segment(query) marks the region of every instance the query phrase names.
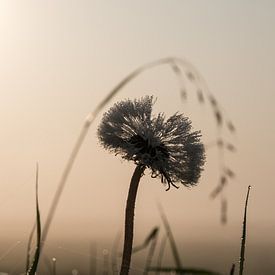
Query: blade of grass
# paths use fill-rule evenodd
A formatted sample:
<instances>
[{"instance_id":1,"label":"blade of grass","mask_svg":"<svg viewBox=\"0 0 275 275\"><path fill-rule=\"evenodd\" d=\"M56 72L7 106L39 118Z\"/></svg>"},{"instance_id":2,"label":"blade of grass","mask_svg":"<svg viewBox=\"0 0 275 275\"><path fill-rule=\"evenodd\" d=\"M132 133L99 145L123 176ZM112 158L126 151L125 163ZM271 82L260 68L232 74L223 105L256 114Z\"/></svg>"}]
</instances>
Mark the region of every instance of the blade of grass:
<instances>
[{"instance_id":1,"label":"blade of grass","mask_svg":"<svg viewBox=\"0 0 275 275\"><path fill-rule=\"evenodd\" d=\"M21 244L21 241L17 241L16 243L11 246L1 255L0 256L0 262L6 258L11 252L15 250L16 247L20 244Z\"/></svg>"},{"instance_id":2,"label":"blade of grass","mask_svg":"<svg viewBox=\"0 0 275 275\"><path fill-rule=\"evenodd\" d=\"M36 227L36 221L32 228L28 241L27 248L26 266L26 274L28 271L30 266L28 265L30 265L31 249L31 245L33 238Z\"/></svg>"},{"instance_id":3,"label":"blade of grass","mask_svg":"<svg viewBox=\"0 0 275 275\"><path fill-rule=\"evenodd\" d=\"M40 253L41 235L41 227L40 214L38 198L38 163L36 166L36 225L37 237L37 241L34 258L32 264L27 273L27 275L35 275L38 265Z\"/></svg>"},{"instance_id":4,"label":"blade of grass","mask_svg":"<svg viewBox=\"0 0 275 275\"><path fill-rule=\"evenodd\" d=\"M114 240L111 252L112 256L112 270L113 274L118 274L119 271L118 270L117 264L118 250L119 243L121 239L122 233L120 232L119 231L116 235L116 236Z\"/></svg>"},{"instance_id":5,"label":"blade of grass","mask_svg":"<svg viewBox=\"0 0 275 275\"><path fill-rule=\"evenodd\" d=\"M159 230L159 227L154 227L148 235L142 244L133 248L132 253L135 253L146 248L153 239L156 238L157 235Z\"/></svg>"},{"instance_id":6,"label":"blade of grass","mask_svg":"<svg viewBox=\"0 0 275 275\"><path fill-rule=\"evenodd\" d=\"M149 239L148 243L151 243L147 256L145 266L144 273L142 274L147 275L148 273L148 271L151 265L152 259L154 255L155 250L157 242L159 229L160 228L156 227L148 238Z\"/></svg>"},{"instance_id":7,"label":"blade of grass","mask_svg":"<svg viewBox=\"0 0 275 275\"><path fill-rule=\"evenodd\" d=\"M234 265L233 263L230 271L230 275L234 275L235 271L235 263Z\"/></svg>"},{"instance_id":8,"label":"blade of grass","mask_svg":"<svg viewBox=\"0 0 275 275\"><path fill-rule=\"evenodd\" d=\"M48 273L50 274L52 272L52 268L50 259L44 254L42 258L41 257L40 261L43 261L44 265L46 268Z\"/></svg>"},{"instance_id":9,"label":"blade of grass","mask_svg":"<svg viewBox=\"0 0 275 275\"><path fill-rule=\"evenodd\" d=\"M179 255L176 245L176 244L172 231L167 218L162 207L160 203L158 203L158 207L160 214L162 220L167 234L167 236L171 246L172 252L177 268L181 268L182 266Z\"/></svg>"},{"instance_id":10,"label":"blade of grass","mask_svg":"<svg viewBox=\"0 0 275 275\"><path fill-rule=\"evenodd\" d=\"M247 214L247 210L249 195L251 187L249 184L246 197L245 206L243 222L242 234L241 243L240 258L239 275L242 275L243 273L245 257L245 253L246 235L246 230Z\"/></svg>"},{"instance_id":11,"label":"blade of grass","mask_svg":"<svg viewBox=\"0 0 275 275\"><path fill-rule=\"evenodd\" d=\"M160 268L161 268L162 265L162 261L166 245L167 239L167 235L166 233L162 240L160 246L160 247L157 263L157 267ZM159 273L159 271L156 271L156 275L160 274Z\"/></svg>"}]
</instances>

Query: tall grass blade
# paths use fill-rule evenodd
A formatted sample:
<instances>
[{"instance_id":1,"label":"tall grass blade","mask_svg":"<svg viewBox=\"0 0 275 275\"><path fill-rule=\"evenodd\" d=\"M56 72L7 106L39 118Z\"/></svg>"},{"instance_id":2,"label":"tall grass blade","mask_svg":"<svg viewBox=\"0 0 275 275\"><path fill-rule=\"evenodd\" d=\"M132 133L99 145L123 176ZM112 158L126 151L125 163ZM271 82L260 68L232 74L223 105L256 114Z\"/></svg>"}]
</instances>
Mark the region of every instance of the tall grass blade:
<instances>
[{"instance_id":1,"label":"tall grass blade","mask_svg":"<svg viewBox=\"0 0 275 275\"><path fill-rule=\"evenodd\" d=\"M30 267L30 263L31 251L31 245L33 238L36 227L37 227L36 222L34 223L36 224L34 224L29 237L27 246L27 250L26 265L26 273L27 273Z\"/></svg>"},{"instance_id":2,"label":"tall grass blade","mask_svg":"<svg viewBox=\"0 0 275 275\"><path fill-rule=\"evenodd\" d=\"M44 254L42 258L41 256L40 262L42 262L43 260L44 265L46 268L48 273L51 274L52 270L52 267L50 259Z\"/></svg>"},{"instance_id":3,"label":"tall grass blade","mask_svg":"<svg viewBox=\"0 0 275 275\"><path fill-rule=\"evenodd\" d=\"M56 264L57 260L54 256L52 259L52 275L56 275Z\"/></svg>"},{"instance_id":4,"label":"tall grass blade","mask_svg":"<svg viewBox=\"0 0 275 275\"><path fill-rule=\"evenodd\" d=\"M113 243L111 252L112 256L112 271L114 275L117 274L118 274L118 268L117 264L118 252L119 243L121 238L121 232L118 232L116 235L116 236Z\"/></svg>"},{"instance_id":5,"label":"tall grass blade","mask_svg":"<svg viewBox=\"0 0 275 275\"><path fill-rule=\"evenodd\" d=\"M162 261L166 245L167 241L167 235L166 233L162 240L160 246L158 258L157 263L157 267L160 268L162 267ZM156 270L156 275L157 275L161 272L157 271Z\"/></svg>"},{"instance_id":6,"label":"tall grass blade","mask_svg":"<svg viewBox=\"0 0 275 275\"><path fill-rule=\"evenodd\" d=\"M21 244L21 241L17 241L17 242L8 248L4 253L0 255L0 262L6 258L9 254L17 248L17 246Z\"/></svg>"},{"instance_id":7,"label":"tall grass blade","mask_svg":"<svg viewBox=\"0 0 275 275\"><path fill-rule=\"evenodd\" d=\"M154 227L150 233L148 235L142 244L133 248L132 253L135 253L146 248L149 244L152 241L156 238L159 230L159 227Z\"/></svg>"},{"instance_id":8,"label":"tall grass blade","mask_svg":"<svg viewBox=\"0 0 275 275\"><path fill-rule=\"evenodd\" d=\"M179 255L176 245L176 244L172 231L167 218L162 207L160 203L159 202L158 207L160 214L162 220L166 231L167 236L171 246L172 252L177 268L181 268L182 266Z\"/></svg>"},{"instance_id":9,"label":"tall grass blade","mask_svg":"<svg viewBox=\"0 0 275 275\"><path fill-rule=\"evenodd\" d=\"M40 253L41 235L41 227L40 214L38 198L38 163L36 166L36 224L37 238L37 242L34 257L32 264L27 273L27 275L35 275L38 265Z\"/></svg>"},{"instance_id":10,"label":"tall grass blade","mask_svg":"<svg viewBox=\"0 0 275 275\"><path fill-rule=\"evenodd\" d=\"M154 254L157 242L158 232L159 232L159 228L156 228L155 231L153 231L150 237L151 237L150 239L148 238L149 239L149 243L151 243L147 256L145 264L144 275L147 275L148 273L149 267L150 269L151 264Z\"/></svg>"},{"instance_id":11,"label":"tall grass blade","mask_svg":"<svg viewBox=\"0 0 275 275\"><path fill-rule=\"evenodd\" d=\"M243 273L245 257L245 253L246 237L246 228L247 214L247 210L249 195L251 187L250 184L248 187L245 204L244 216L243 223L242 233L241 244L240 258L239 275L242 275Z\"/></svg>"},{"instance_id":12,"label":"tall grass blade","mask_svg":"<svg viewBox=\"0 0 275 275\"><path fill-rule=\"evenodd\" d=\"M235 263L234 265L233 263L230 271L230 275L234 275L235 271Z\"/></svg>"}]
</instances>

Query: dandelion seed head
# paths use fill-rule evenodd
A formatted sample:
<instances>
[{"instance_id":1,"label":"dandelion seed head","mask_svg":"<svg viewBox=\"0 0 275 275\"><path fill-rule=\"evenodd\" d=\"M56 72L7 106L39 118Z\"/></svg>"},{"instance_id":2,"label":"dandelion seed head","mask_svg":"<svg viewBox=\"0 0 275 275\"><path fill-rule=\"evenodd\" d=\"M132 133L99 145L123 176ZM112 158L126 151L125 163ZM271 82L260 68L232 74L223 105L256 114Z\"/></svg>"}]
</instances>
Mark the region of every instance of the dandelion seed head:
<instances>
[{"instance_id":1,"label":"dandelion seed head","mask_svg":"<svg viewBox=\"0 0 275 275\"><path fill-rule=\"evenodd\" d=\"M200 140L201 135L199 131L191 132L191 121L186 117L181 114L177 113L166 120L164 114L160 113L156 116L152 116L153 96L146 96L139 99L131 100L128 99L117 103L106 112L98 129L98 134L99 140L103 147L113 153L119 154L125 159L129 161L133 161L138 165L143 165L151 170L151 176L161 178L161 182L168 183L168 188L176 183L181 183L188 187L194 185L198 182L205 160L204 147Z\"/></svg>"}]
</instances>

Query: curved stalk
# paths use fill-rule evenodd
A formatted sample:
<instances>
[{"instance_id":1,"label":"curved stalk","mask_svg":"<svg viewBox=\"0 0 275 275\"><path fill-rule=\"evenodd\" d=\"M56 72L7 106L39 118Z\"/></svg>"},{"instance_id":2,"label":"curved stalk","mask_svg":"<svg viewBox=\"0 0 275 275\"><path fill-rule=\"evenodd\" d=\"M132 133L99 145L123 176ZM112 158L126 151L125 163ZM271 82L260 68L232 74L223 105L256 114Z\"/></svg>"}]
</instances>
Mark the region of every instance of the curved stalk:
<instances>
[{"instance_id":1,"label":"curved stalk","mask_svg":"<svg viewBox=\"0 0 275 275\"><path fill-rule=\"evenodd\" d=\"M130 185L128 195L125 214L125 223L124 244L123 253L121 266L120 275L128 275L130 267L132 251L133 241L134 218L134 211L137 192L140 179L143 174L145 167L141 165L137 165L133 174Z\"/></svg>"}]
</instances>

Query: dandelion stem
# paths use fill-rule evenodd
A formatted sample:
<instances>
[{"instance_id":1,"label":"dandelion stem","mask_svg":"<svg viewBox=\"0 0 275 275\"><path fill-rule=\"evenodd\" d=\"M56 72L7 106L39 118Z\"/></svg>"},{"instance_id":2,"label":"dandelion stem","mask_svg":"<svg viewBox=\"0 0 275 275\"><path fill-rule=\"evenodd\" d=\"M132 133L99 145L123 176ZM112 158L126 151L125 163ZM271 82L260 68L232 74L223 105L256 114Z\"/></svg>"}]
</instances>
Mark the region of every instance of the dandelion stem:
<instances>
[{"instance_id":1,"label":"dandelion stem","mask_svg":"<svg viewBox=\"0 0 275 275\"><path fill-rule=\"evenodd\" d=\"M140 179L145 169L145 166L139 165L137 165L133 174L130 185L128 195L125 214L125 225L124 240L124 244L122 260L120 275L128 275L130 267L132 251L133 239L134 217L134 211L137 192Z\"/></svg>"}]
</instances>

